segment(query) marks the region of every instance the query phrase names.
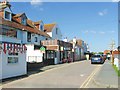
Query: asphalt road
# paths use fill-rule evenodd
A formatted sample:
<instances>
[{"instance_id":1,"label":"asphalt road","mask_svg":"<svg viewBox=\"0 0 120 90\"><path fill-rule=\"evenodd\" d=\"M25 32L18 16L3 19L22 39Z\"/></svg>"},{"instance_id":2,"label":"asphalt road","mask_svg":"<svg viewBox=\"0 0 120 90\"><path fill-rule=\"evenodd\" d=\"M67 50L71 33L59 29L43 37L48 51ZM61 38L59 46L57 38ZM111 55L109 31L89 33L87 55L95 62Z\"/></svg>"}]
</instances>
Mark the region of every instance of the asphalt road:
<instances>
[{"instance_id":1,"label":"asphalt road","mask_svg":"<svg viewBox=\"0 0 120 90\"><path fill-rule=\"evenodd\" d=\"M102 64L91 64L90 61L88 61L84 60L86 61L81 61L68 64L60 65L62 66L58 67L48 70L44 72L42 72L29 76L29 77L18 80L2 85L2 88L86 88L89 84L89 83L96 73L99 72L99 71L102 66Z\"/></svg>"}]
</instances>

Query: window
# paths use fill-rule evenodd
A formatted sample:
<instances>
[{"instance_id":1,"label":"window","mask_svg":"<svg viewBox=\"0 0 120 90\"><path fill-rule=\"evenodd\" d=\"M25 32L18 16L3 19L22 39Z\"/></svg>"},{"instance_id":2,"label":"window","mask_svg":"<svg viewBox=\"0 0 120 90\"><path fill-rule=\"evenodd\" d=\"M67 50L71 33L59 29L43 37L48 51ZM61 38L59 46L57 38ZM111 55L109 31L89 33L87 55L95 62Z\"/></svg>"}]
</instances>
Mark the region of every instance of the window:
<instances>
[{"instance_id":1,"label":"window","mask_svg":"<svg viewBox=\"0 0 120 90\"><path fill-rule=\"evenodd\" d=\"M12 30L11 28L11 30L3 28L4 29L0 30L0 35L3 35L11 37L16 37L17 39L17 31L16 30Z\"/></svg>"},{"instance_id":2,"label":"window","mask_svg":"<svg viewBox=\"0 0 120 90\"><path fill-rule=\"evenodd\" d=\"M35 38L35 42L37 42L38 41L36 36Z\"/></svg>"},{"instance_id":3,"label":"window","mask_svg":"<svg viewBox=\"0 0 120 90\"><path fill-rule=\"evenodd\" d=\"M22 17L21 23L24 25L26 25L26 18L24 17Z\"/></svg>"},{"instance_id":4,"label":"window","mask_svg":"<svg viewBox=\"0 0 120 90\"><path fill-rule=\"evenodd\" d=\"M47 51L47 59L51 59L55 58L55 54L54 51Z\"/></svg>"},{"instance_id":5,"label":"window","mask_svg":"<svg viewBox=\"0 0 120 90\"><path fill-rule=\"evenodd\" d=\"M56 34L58 34L58 28L56 28Z\"/></svg>"},{"instance_id":6,"label":"window","mask_svg":"<svg viewBox=\"0 0 120 90\"><path fill-rule=\"evenodd\" d=\"M8 60L9 65L11 63L18 63L18 53L9 53Z\"/></svg>"},{"instance_id":7,"label":"window","mask_svg":"<svg viewBox=\"0 0 120 90\"><path fill-rule=\"evenodd\" d=\"M31 33L29 31L27 34L27 41L30 42L31 42Z\"/></svg>"},{"instance_id":8,"label":"window","mask_svg":"<svg viewBox=\"0 0 120 90\"><path fill-rule=\"evenodd\" d=\"M40 29L41 30L43 30L43 26L41 24Z\"/></svg>"},{"instance_id":9,"label":"window","mask_svg":"<svg viewBox=\"0 0 120 90\"><path fill-rule=\"evenodd\" d=\"M5 11L5 19L6 19L10 20L10 12Z\"/></svg>"}]
</instances>

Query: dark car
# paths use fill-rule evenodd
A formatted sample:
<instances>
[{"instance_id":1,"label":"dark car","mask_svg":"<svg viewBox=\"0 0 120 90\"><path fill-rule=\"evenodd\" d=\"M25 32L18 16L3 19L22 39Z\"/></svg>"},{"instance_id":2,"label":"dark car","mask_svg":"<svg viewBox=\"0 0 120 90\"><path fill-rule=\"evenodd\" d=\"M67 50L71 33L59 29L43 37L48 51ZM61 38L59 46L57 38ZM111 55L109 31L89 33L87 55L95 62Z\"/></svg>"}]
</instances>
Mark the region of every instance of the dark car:
<instances>
[{"instance_id":1,"label":"dark car","mask_svg":"<svg viewBox=\"0 0 120 90\"><path fill-rule=\"evenodd\" d=\"M91 64L96 63L102 63L100 64L104 63L103 57L100 55L93 55L91 58Z\"/></svg>"}]
</instances>

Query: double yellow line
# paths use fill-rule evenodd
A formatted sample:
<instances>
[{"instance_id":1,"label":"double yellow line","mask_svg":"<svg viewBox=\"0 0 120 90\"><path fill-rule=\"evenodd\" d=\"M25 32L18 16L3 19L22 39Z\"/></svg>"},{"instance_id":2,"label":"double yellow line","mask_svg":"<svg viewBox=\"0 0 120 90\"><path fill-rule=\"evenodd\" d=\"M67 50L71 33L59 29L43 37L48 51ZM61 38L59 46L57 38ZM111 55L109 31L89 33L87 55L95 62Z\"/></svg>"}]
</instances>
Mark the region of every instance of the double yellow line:
<instances>
[{"instance_id":1,"label":"double yellow line","mask_svg":"<svg viewBox=\"0 0 120 90\"><path fill-rule=\"evenodd\" d=\"M87 88L88 85L96 73L100 70L101 66L97 66L95 69L90 75L83 83L80 87L81 88Z\"/></svg>"}]
</instances>

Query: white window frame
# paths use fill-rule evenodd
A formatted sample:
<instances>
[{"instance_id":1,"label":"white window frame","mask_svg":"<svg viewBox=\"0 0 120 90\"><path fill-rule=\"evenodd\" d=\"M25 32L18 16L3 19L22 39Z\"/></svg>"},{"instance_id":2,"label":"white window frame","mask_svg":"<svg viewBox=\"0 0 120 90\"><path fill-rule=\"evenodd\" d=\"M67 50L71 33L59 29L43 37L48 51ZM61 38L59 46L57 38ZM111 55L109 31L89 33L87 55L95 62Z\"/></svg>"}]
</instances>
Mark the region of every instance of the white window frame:
<instances>
[{"instance_id":1,"label":"white window frame","mask_svg":"<svg viewBox=\"0 0 120 90\"><path fill-rule=\"evenodd\" d=\"M11 12L5 10L4 13L4 19L7 20L11 21ZM9 15L9 19L5 18L6 12L8 12L10 16Z\"/></svg>"},{"instance_id":2,"label":"white window frame","mask_svg":"<svg viewBox=\"0 0 120 90\"><path fill-rule=\"evenodd\" d=\"M10 55L8 54L7 60L7 64L15 64L19 63L19 57L18 55ZM9 63L8 60L9 56L11 58L15 58L13 57L18 58L18 61L16 62L15 62L11 63L13 62ZM18 52L18 54L19 54L19 53Z\"/></svg>"}]
</instances>

